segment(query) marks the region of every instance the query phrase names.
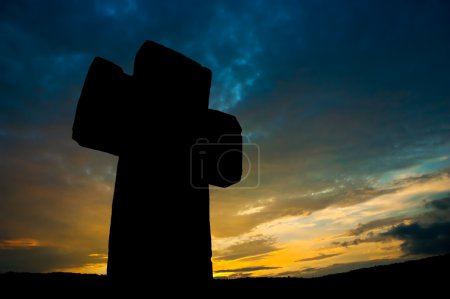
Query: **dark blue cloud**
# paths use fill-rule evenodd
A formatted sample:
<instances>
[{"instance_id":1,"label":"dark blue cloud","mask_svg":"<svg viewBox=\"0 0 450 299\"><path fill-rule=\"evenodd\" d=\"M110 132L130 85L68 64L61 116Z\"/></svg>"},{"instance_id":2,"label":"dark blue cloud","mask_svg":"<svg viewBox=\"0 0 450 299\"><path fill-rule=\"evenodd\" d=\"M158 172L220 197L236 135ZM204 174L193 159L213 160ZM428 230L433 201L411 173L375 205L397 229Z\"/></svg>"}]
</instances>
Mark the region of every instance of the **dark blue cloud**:
<instances>
[{"instance_id":1,"label":"dark blue cloud","mask_svg":"<svg viewBox=\"0 0 450 299\"><path fill-rule=\"evenodd\" d=\"M450 197L445 197L447 198L443 198L431 201L426 205L438 211L446 211L450 212Z\"/></svg>"},{"instance_id":2,"label":"dark blue cloud","mask_svg":"<svg viewBox=\"0 0 450 299\"><path fill-rule=\"evenodd\" d=\"M385 235L393 237L403 241L401 248L407 254L444 254L450 252L450 222L439 222L426 226L421 225L418 223L413 223L408 225L402 224L397 226L388 232L383 235Z\"/></svg>"},{"instance_id":3,"label":"dark blue cloud","mask_svg":"<svg viewBox=\"0 0 450 299\"><path fill-rule=\"evenodd\" d=\"M450 197L445 197L446 193L443 197L428 201L424 204L428 211L421 216L417 218L416 221L410 224L402 224L395 226L382 235L386 237L393 237L403 241L401 247L403 252L408 255L421 254L444 254L450 252L450 224L449 220L450 210Z\"/></svg>"},{"instance_id":4,"label":"dark blue cloud","mask_svg":"<svg viewBox=\"0 0 450 299\"><path fill-rule=\"evenodd\" d=\"M419 2L390 2L376 1L331 3L327 1L305 2L287 6L285 18L256 35L262 50L258 55L257 65L261 75L254 87L247 92L248 98L234 110L241 118L248 120L243 125L247 132L252 133L271 162L286 163L302 171L318 171L314 178L330 176L334 179L340 175L362 177L378 175L389 169L398 169L412 166L424 160L449 153L449 138L450 96L446 82L450 79L446 70L450 65L447 53L450 48L448 18L448 5L444 2L423 3ZM299 161L306 156L312 165L305 169L299 165L293 166L291 160Z\"/></svg>"}]
</instances>

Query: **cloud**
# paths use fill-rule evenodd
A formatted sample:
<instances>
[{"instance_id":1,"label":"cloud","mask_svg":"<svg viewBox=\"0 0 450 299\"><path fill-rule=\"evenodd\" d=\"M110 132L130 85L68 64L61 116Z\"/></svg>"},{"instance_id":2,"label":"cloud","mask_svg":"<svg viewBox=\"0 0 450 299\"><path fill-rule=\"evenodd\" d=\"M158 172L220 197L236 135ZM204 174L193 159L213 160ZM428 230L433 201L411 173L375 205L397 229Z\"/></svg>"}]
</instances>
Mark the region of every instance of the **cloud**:
<instances>
[{"instance_id":1,"label":"cloud","mask_svg":"<svg viewBox=\"0 0 450 299\"><path fill-rule=\"evenodd\" d=\"M27 248L38 247L36 246L41 246L41 244L38 240L32 239L13 239L11 240L0 240L0 250L9 249Z\"/></svg>"},{"instance_id":2,"label":"cloud","mask_svg":"<svg viewBox=\"0 0 450 299\"><path fill-rule=\"evenodd\" d=\"M247 240L238 242L228 247L223 250L214 253L215 259L217 261L227 261L251 257L276 251L279 249L275 245L275 239L270 237L257 236Z\"/></svg>"},{"instance_id":3,"label":"cloud","mask_svg":"<svg viewBox=\"0 0 450 299\"><path fill-rule=\"evenodd\" d=\"M359 204L384 194L394 193L397 189L390 186L387 187L377 188L370 186L368 182L352 182L351 179L338 185L334 182L330 183L326 192L319 188L313 188L314 185L323 184L323 182L313 183L306 190L300 185L298 191L287 185L292 184L302 185L304 183L297 183L289 181L272 189L265 187L253 191L253 194L240 191L233 191L217 192L212 194L212 214L213 228L212 232L215 237L227 237L239 235L250 231L259 225L285 217L292 216L308 215L314 212L331 207L345 207ZM251 211L254 213L242 213L241 206L246 204L250 205L261 200L257 198L262 196L265 192L269 192L272 196L270 201L265 202L263 208L250 209L243 211ZM220 194L227 192L227 198L220 197ZM220 222L215 220L220 218Z\"/></svg>"},{"instance_id":4,"label":"cloud","mask_svg":"<svg viewBox=\"0 0 450 299\"><path fill-rule=\"evenodd\" d=\"M49 140L38 135L29 139L25 134L18 134L10 138L10 143L2 149L2 154L9 157L0 162L2 169L0 173L0 251L0 272L11 271L47 272L68 267L77 267L91 262L91 258L87 257L90 252L106 252L109 228L111 203L114 177L114 158L82 150L76 150L64 141L53 144ZM58 131L52 136L61 136L64 132Z\"/></svg>"},{"instance_id":5,"label":"cloud","mask_svg":"<svg viewBox=\"0 0 450 299\"><path fill-rule=\"evenodd\" d=\"M442 198L434 200L433 200L427 203L426 206L431 208L435 210L436 211L449 211L450 209L450 197L444 197L446 198Z\"/></svg>"},{"instance_id":6,"label":"cloud","mask_svg":"<svg viewBox=\"0 0 450 299\"><path fill-rule=\"evenodd\" d=\"M227 269L215 271L215 273L226 273L243 272L251 272L265 270L277 269L280 267L272 267L262 266L259 266L255 267L248 267L233 269Z\"/></svg>"},{"instance_id":7,"label":"cloud","mask_svg":"<svg viewBox=\"0 0 450 299\"><path fill-rule=\"evenodd\" d=\"M415 26L406 26L399 20L405 20L422 9L416 4L406 10L396 5L389 14L383 13L383 4L371 2L366 5L346 6L299 4L302 17L290 16L302 25L292 26L301 29L279 32L283 36L289 36L265 50L270 52L272 60L264 60L264 50L260 62L271 71L263 75L260 82L269 81L270 91L260 97L253 95L234 110L244 122L244 132L249 130L261 149L261 186L256 195L237 196L232 192L226 202L218 203L216 209L220 211L220 224L215 225L214 236L226 237L243 233L262 223L290 215L303 215L332 206L338 207L358 204L386 192L395 192L395 186L389 190L373 184L388 171L402 169L416 165L431 157L448 152L448 104L442 101L449 96L441 80L442 69L438 70L439 75L431 70L437 81L423 80L422 75L410 71L408 65L414 64L417 69L429 69L430 64L439 64L427 47L417 47L417 40L428 41L438 45L439 51L448 48L448 43L438 38L444 31L443 15L433 9L425 8L428 13L420 14L419 23L438 32L434 37L427 36ZM258 199L262 194L274 197L274 203L259 213L240 218L234 217L236 207ZM309 194L334 188L330 195L305 197L296 195ZM435 101L431 104L426 100L435 83L440 91L432 94ZM382 25L372 14L372 8L385 17ZM328 7L327 11L313 14L320 6ZM422 114L420 106L434 112ZM445 107L446 112L436 110L436 106ZM295 77L292 82L282 79L290 76ZM286 65L295 66L295 75ZM224 209L230 217L222 217ZM386 74L386 69L392 71L393 76ZM430 119L430 115L437 115L438 119ZM335 36L330 36L331 32L340 32ZM415 57L424 57L419 63ZM383 27L386 35L379 32ZM315 53L312 48L321 50ZM418 84L408 85L413 81Z\"/></svg>"},{"instance_id":8,"label":"cloud","mask_svg":"<svg viewBox=\"0 0 450 299\"><path fill-rule=\"evenodd\" d=\"M346 222L345 228L349 236L368 233L372 231L379 232L399 223L409 221L430 208L423 207L424 202L431 201L442 197L442 193L448 192L448 167L443 170L420 176L392 179L387 183L380 184L377 179L363 183L359 181L354 183L350 180L333 184L333 188L311 190L300 192L296 194L281 194L288 188L282 188L280 196L263 197L263 193L271 190L255 190L247 193L233 190L222 192L227 194L221 195L216 193L212 193L212 233L217 238L230 237L256 231L265 235L264 229L270 231L269 234L277 234L276 230L269 228L291 217L298 219L298 223L306 224L313 227L320 223L324 229L326 223L331 226L342 226ZM265 206L259 212L249 215L239 215L239 211L259 206ZM293 232L297 237L302 238L302 234L298 232ZM333 219L342 213L343 218ZM430 221L435 222L435 216L430 217ZM445 218L445 212L441 212L441 218ZM414 198L423 198L423 203ZM346 246L352 244L347 240ZM417 211L412 208L417 207ZM355 223L360 223L355 227Z\"/></svg>"},{"instance_id":9,"label":"cloud","mask_svg":"<svg viewBox=\"0 0 450 299\"><path fill-rule=\"evenodd\" d=\"M91 257L95 257L101 259L107 259L108 257L108 255L100 253L92 253L87 256Z\"/></svg>"},{"instance_id":10,"label":"cloud","mask_svg":"<svg viewBox=\"0 0 450 299\"><path fill-rule=\"evenodd\" d=\"M334 254L320 254L317 256L312 257L308 258L305 258L297 260L297 262L314 261L321 260L329 258L343 254L341 253L336 253Z\"/></svg>"},{"instance_id":11,"label":"cloud","mask_svg":"<svg viewBox=\"0 0 450 299\"><path fill-rule=\"evenodd\" d=\"M416 217L415 221L419 223L422 226L426 227L431 225L435 223L443 223L448 222L449 218L448 216L450 212L450 197L448 197L448 193L441 193L436 196L428 198L424 200L423 213L420 217Z\"/></svg>"},{"instance_id":12,"label":"cloud","mask_svg":"<svg viewBox=\"0 0 450 299\"><path fill-rule=\"evenodd\" d=\"M387 218L378 219L368 222L369 223L360 224L354 229L352 229L349 233L349 235L357 236L372 230L387 227L391 227L397 224L404 222L404 221L409 219L410 218L400 217L389 217Z\"/></svg>"},{"instance_id":13,"label":"cloud","mask_svg":"<svg viewBox=\"0 0 450 299\"><path fill-rule=\"evenodd\" d=\"M53 272L57 269L78 267L81 268L81 265L92 263L96 258L89 257L88 254L81 249L70 249L53 246L22 246L24 247L4 248L0 248L0 273L12 271L17 272Z\"/></svg>"},{"instance_id":14,"label":"cloud","mask_svg":"<svg viewBox=\"0 0 450 299\"><path fill-rule=\"evenodd\" d=\"M433 197L442 196L442 192L429 196L428 200L424 200L421 208L421 212L417 215L406 217L389 217L374 220L364 224L360 224L355 228L349 231L347 235L354 238L350 240L342 241L334 241L333 245L348 247L370 242L385 242L393 240L402 240L401 249L406 255L423 254L438 254L447 253L450 249L450 222L448 222L448 212L450 209L450 201L448 197Z\"/></svg>"},{"instance_id":15,"label":"cloud","mask_svg":"<svg viewBox=\"0 0 450 299\"><path fill-rule=\"evenodd\" d=\"M256 261L264 259L270 257L270 254L259 254L259 255L247 257L245 258L241 258L240 261L243 262L252 261Z\"/></svg>"},{"instance_id":16,"label":"cloud","mask_svg":"<svg viewBox=\"0 0 450 299\"><path fill-rule=\"evenodd\" d=\"M409 255L414 254L444 254L450 252L450 222L436 223L426 226L420 224L416 222L408 225L402 223L387 232L382 234L383 236L392 237L403 241L401 248L405 254Z\"/></svg>"},{"instance_id":17,"label":"cloud","mask_svg":"<svg viewBox=\"0 0 450 299\"><path fill-rule=\"evenodd\" d=\"M358 245L362 243L375 242L382 242L386 241L387 238L381 237L380 235L376 235L373 233L369 233L367 237L363 238L355 238L351 240L347 241L340 241L342 242L335 241L331 243L334 245L341 246L346 248L350 246L354 246Z\"/></svg>"}]
</instances>

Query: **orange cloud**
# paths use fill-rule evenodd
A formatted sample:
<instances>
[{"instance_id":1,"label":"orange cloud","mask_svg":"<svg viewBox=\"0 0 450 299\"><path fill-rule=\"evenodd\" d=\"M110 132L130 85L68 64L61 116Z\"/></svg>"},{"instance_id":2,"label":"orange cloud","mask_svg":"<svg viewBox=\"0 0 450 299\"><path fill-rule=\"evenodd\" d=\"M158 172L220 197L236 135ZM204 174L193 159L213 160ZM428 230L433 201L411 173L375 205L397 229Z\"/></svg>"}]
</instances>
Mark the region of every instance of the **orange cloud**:
<instances>
[{"instance_id":1,"label":"orange cloud","mask_svg":"<svg viewBox=\"0 0 450 299\"><path fill-rule=\"evenodd\" d=\"M19 239L16 239L0 240L0 249L9 249L28 248L42 246L41 242L35 239L27 238L23 238Z\"/></svg>"}]
</instances>

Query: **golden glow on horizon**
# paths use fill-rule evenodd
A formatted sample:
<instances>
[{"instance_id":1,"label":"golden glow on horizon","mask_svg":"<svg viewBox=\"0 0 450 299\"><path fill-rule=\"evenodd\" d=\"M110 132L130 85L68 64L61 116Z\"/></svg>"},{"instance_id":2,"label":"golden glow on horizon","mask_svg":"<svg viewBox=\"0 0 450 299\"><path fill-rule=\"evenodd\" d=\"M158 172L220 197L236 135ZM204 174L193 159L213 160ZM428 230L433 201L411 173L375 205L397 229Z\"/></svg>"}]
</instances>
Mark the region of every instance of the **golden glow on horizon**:
<instances>
[{"instance_id":1,"label":"golden glow on horizon","mask_svg":"<svg viewBox=\"0 0 450 299\"><path fill-rule=\"evenodd\" d=\"M374 237L387 230L394 225L411 223L409 216L414 215L416 208L423 206L423 201L418 199L438 193L450 192L450 178L446 175L438 178L405 186L395 192L382 195L356 205L341 207L331 207L306 215L287 217L258 225L248 233L234 238L213 238L214 252L221 252L228 247L256 236L267 235L277 236L276 249L268 253L228 260L214 258L214 277L238 277L244 273L232 269L259 268L263 270L247 271L245 273L252 276L272 276L287 273L308 277L313 276L322 269L342 264L367 262L377 260L388 260L401 258L403 254L400 247L402 242L398 240L378 240ZM374 228L358 235L353 235L349 233L360 224L388 217L399 217L397 222Z\"/></svg>"},{"instance_id":2,"label":"golden glow on horizon","mask_svg":"<svg viewBox=\"0 0 450 299\"><path fill-rule=\"evenodd\" d=\"M341 265L355 263L355 268L365 266L364 262L377 261L386 262L402 258L401 241L394 239L379 240L375 237L390 229L394 225L410 223L424 203L424 199L436 194L450 191L450 178L446 175L437 178L406 184L393 192L377 196L358 204L346 206L333 206L303 215L283 217L257 225L248 232L230 237L222 238L213 237L213 264L216 278L252 276L298 276L309 277L342 271ZM19 249L43 246L49 246L66 250L75 246L87 248L90 242L72 240L63 247L59 246L57 242L49 240L41 241L30 237L0 241L0 249ZM106 274L107 254L96 251L86 254L86 263L69 267L52 269L51 271L99 274ZM77 234L84 233L95 237L96 248L106 247L109 228L109 222L102 220L88 224L83 222L76 229ZM261 201L252 206L244 206L239 215L234 212L234 217L258 217L266 209L270 209L270 201ZM392 222L355 233L356 229L361 225L374 221L382 220L390 217L394 218ZM99 211L87 209L89 219L96 217ZM241 250L230 254L230 250L233 246ZM266 247L264 251L258 250L258 246ZM211 219L216 222L221 219Z\"/></svg>"},{"instance_id":3,"label":"golden glow on horizon","mask_svg":"<svg viewBox=\"0 0 450 299\"><path fill-rule=\"evenodd\" d=\"M50 272L59 272L72 273L93 274L106 274L107 265L106 261L101 263L90 263L77 267L58 268L56 269L51 270Z\"/></svg>"}]
</instances>

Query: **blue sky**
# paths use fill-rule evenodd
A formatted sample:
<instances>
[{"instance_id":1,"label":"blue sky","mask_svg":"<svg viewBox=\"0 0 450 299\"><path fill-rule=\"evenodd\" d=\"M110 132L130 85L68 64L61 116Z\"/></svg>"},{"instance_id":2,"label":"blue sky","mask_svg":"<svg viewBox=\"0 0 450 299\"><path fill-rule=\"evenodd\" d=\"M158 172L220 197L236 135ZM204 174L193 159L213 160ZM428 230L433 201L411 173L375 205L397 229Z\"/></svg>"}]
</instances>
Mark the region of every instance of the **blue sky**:
<instances>
[{"instance_id":1,"label":"blue sky","mask_svg":"<svg viewBox=\"0 0 450 299\"><path fill-rule=\"evenodd\" d=\"M449 250L449 210L450 100L450 56L450 5L445 1L130 1L3 1L0 5L0 30L3 41L0 50L0 271L49 271L60 270L103 273L105 263L111 202L117 161L115 157L79 147L71 138L71 129L76 105L89 64L96 55L115 62L131 73L135 53L144 40L153 40L183 53L211 69L214 75L209 106L237 116L249 141L260 146L260 170L236 187L260 183L255 189L212 190L211 212L215 275L248 276L318 275L363 266L443 253Z\"/></svg>"}]
</instances>

